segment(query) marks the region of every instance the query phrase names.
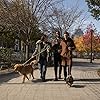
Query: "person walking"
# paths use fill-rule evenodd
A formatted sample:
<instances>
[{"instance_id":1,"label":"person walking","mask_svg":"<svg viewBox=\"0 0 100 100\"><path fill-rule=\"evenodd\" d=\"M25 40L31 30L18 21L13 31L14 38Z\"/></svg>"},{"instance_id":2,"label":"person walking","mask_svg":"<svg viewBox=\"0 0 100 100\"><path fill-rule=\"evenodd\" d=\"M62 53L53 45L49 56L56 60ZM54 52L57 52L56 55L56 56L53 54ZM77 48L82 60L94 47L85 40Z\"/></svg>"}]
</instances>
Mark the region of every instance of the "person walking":
<instances>
[{"instance_id":1,"label":"person walking","mask_svg":"<svg viewBox=\"0 0 100 100\"><path fill-rule=\"evenodd\" d=\"M61 64L63 66L64 70L64 79L66 82L67 72L66 68L68 65L68 76L71 76L72 62L72 51L76 48L74 43L72 39L69 37L69 33L66 31L65 30L64 35L60 43L61 49L61 61L62 59Z\"/></svg>"},{"instance_id":2,"label":"person walking","mask_svg":"<svg viewBox=\"0 0 100 100\"><path fill-rule=\"evenodd\" d=\"M54 65L55 79L53 80L57 81L58 79L57 75L58 73L58 65L59 67L59 79L61 79L61 73L62 69L61 62L61 58L59 48L60 50L60 40L61 42L60 32L58 30L56 33L56 39L55 37L54 42L52 46L54 58Z\"/></svg>"},{"instance_id":3,"label":"person walking","mask_svg":"<svg viewBox=\"0 0 100 100\"><path fill-rule=\"evenodd\" d=\"M33 52L32 57L34 57L34 55L38 54L36 57L37 62L40 64L40 69L39 67L40 71L40 79L41 77L42 81L45 81L45 77L47 68L47 60L48 54L50 47L47 41L47 36L45 35L43 35L40 40L39 39L36 43L36 47L34 53Z\"/></svg>"}]
</instances>

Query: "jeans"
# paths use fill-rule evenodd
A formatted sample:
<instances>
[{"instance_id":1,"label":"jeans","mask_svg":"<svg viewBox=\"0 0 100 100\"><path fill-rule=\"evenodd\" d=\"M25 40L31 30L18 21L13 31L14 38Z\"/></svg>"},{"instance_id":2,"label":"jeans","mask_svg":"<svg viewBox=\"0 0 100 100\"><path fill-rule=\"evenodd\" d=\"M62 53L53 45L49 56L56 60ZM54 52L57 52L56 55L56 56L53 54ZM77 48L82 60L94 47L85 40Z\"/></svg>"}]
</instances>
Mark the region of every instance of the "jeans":
<instances>
[{"instance_id":1,"label":"jeans","mask_svg":"<svg viewBox=\"0 0 100 100\"><path fill-rule=\"evenodd\" d=\"M47 68L47 62L46 58L41 58L39 62L40 64L40 72L41 76L39 76L43 79L45 79L46 72Z\"/></svg>"}]
</instances>

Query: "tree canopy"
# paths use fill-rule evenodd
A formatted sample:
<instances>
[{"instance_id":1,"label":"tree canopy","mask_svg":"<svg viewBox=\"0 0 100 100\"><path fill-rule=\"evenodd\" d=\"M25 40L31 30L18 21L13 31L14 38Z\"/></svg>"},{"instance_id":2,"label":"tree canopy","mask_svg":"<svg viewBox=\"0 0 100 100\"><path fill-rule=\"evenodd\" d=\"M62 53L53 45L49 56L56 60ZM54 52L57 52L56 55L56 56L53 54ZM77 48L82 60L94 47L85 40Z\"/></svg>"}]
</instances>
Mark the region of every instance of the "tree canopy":
<instances>
[{"instance_id":1,"label":"tree canopy","mask_svg":"<svg viewBox=\"0 0 100 100\"><path fill-rule=\"evenodd\" d=\"M100 20L100 0L84 0L86 1L89 8L89 10L91 13L91 14L95 19Z\"/></svg>"}]
</instances>

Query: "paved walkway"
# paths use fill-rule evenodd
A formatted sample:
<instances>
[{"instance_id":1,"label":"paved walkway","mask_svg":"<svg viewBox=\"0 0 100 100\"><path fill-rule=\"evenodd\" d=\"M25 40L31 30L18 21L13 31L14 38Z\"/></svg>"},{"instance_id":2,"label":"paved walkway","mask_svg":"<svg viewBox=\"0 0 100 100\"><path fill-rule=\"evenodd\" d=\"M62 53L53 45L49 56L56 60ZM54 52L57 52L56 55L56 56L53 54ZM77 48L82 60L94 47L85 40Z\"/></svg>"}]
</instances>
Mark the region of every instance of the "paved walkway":
<instances>
[{"instance_id":1,"label":"paved walkway","mask_svg":"<svg viewBox=\"0 0 100 100\"><path fill-rule=\"evenodd\" d=\"M80 59L76 60L75 58L74 63L74 64L72 72L74 79L75 80L73 86L71 87L67 86L65 82L63 79L59 80L60 81L54 81L54 74L53 67L50 67L48 68L46 77L47 81L42 83L39 77L39 70L35 70L34 75L35 79L33 80L31 79L30 81L26 80L27 81L23 84L21 83L22 81L22 77L15 73L11 73L5 74L0 75L0 100L100 100L100 78L97 74L97 69L100 68L100 62L96 60L93 64L88 63L88 60L83 61L83 60ZM63 72L62 74L62 78L63 78Z\"/></svg>"}]
</instances>

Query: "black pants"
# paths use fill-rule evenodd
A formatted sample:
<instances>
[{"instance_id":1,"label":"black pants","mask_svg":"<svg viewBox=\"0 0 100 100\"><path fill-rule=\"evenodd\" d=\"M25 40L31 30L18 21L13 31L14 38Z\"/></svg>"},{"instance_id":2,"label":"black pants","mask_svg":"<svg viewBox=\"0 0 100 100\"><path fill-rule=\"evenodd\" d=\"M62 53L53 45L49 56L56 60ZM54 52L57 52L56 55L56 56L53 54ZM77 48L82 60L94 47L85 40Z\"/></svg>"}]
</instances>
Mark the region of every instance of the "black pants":
<instances>
[{"instance_id":1,"label":"black pants","mask_svg":"<svg viewBox=\"0 0 100 100\"><path fill-rule=\"evenodd\" d=\"M57 54L54 54L54 66L55 78L57 78L57 77L58 65L59 67L59 77L61 77L62 66L61 65L61 56Z\"/></svg>"},{"instance_id":2,"label":"black pants","mask_svg":"<svg viewBox=\"0 0 100 100\"><path fill-rule=\"evenodd\" d=\"M64 74L64 78L68 77L67 76L67 64L66 66L62 66L63 68Z\"/></svg>"}]
</instances>

